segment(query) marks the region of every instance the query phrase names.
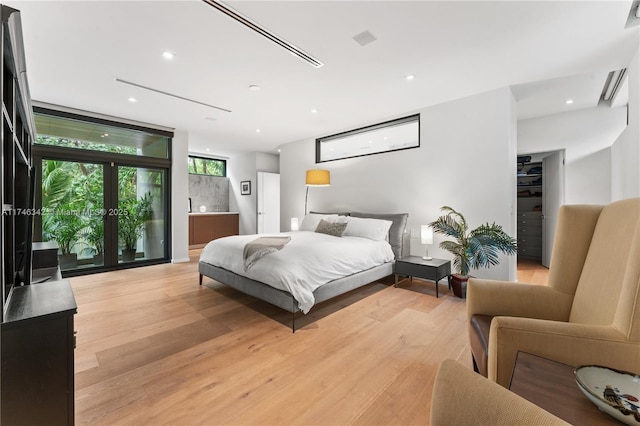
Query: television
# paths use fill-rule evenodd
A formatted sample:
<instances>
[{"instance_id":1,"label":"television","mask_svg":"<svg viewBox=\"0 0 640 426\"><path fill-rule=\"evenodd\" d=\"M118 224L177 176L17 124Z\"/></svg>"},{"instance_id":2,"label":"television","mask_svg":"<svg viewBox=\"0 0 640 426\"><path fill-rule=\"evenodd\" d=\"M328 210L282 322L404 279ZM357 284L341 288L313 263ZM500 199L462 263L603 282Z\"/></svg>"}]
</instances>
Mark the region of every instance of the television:
<instances>
[{"instance_id":1,"label":"television","mask_svg":"<svg viewBox=\"0 0 640 426\"><path fill-rule=\"evenodd\" d=\"M15 223L16 255L16 276L14 282L16 286L25 285L30 285L32 281L33 245L33 231L35 211L35 194L36 172L35 167L27 168L25 191L20 196L16 192L16 208L14 214L16 214Z\"/></svg>"}]
</instances>

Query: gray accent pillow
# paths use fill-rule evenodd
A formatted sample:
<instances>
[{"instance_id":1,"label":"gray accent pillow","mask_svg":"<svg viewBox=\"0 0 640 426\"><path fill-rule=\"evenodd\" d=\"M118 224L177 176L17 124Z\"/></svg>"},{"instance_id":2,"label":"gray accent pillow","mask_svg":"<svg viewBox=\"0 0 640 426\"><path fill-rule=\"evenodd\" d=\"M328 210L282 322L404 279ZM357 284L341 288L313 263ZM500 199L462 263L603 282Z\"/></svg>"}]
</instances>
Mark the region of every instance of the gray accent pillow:
<instances>
[{"instance_id":1,"label":"gray accent pillow","mask_svg":"<svg viewBox=\"0 0 640 426\"><path fill-rule=\"evenodd\" d=\"M409 254L407 253L403 253L403 236L406 226L408 218L408 213L390 214L380 214L356 212L352 212L351 216L355 217L366 218L380 219L392 221L392 224L389 231L389 241L396 259Z\"/></svg>"},{"instance_id":2,"label":"gray accent pillow","mask_svg":"<svg viewBox=\"0 0 640 426\"><path fill-rule=\"evenodd\" d=\"M347 223L332 223L321 219L317 227L316 228L315 232L322 233L338 237L341 237L345 229L346 229Z\"/></svg>"}]
</instances>

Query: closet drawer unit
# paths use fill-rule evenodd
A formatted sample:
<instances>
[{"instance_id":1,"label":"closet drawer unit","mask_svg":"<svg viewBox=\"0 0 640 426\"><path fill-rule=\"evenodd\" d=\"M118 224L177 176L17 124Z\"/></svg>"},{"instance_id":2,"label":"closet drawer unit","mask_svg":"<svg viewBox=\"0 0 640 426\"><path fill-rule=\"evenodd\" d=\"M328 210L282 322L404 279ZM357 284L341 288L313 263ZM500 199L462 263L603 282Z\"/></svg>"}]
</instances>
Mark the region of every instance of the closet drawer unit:
<instances>
[{"instance_id":1,"label":"closet drawer unit","mask_svg":"<svg viewBox=\"0 0 640 426\"><path fill-rule=\"evenodd\" d=\"M542 227L542 219L540 218L518 218L517 225L517 229L524 228L536 228L541 229Z\"/></svg>"},{"instance_id":2,"label":"closet drawer unit","mask_svg":"<svg viewBox=\"0 0 640 426\"><path fill-rule=\"evenodd\" d=\"M518 247L518 256L520 257L533 258L538 259L542 257L542 249L540 246L534 247L536 246L520 246L522 247Z\"/></svg>"},{"instance_id":3,"label":"closet drawer unit","mask_svg":"<svg viewBox=\"0 0 640 426\"><path fill-rule=\"evenodd\" d=\"M541 238L542 236L542 228L537 226L520 226L519 224L517 231L517 238L519 239L527 237L534 237Z\"/></svg>"},{"instance_id":4,"label":"closet drawer unit","mask_svg":"<svg viewBox=\"0 0 640 426\"><path fill-rule=\"evenodd\" d=\"M521 220L536 219L542 219L542 212L536 211L526 211L524 212L518 212L517 216L519 221Z\"/></svg>"},{"instance_id":5,"label":"closet drawer unit","mask_svg":"<svg viewBox=\"0 0 640 426\"><path fill-rule=\"evenodd\" d=\"M542 247L542 238L541 234L537 235L532 234L530 235L524 235L524 233L518 236L517 241L518 247L532 246L537 247Z\"/></svg>"}]
</instances>

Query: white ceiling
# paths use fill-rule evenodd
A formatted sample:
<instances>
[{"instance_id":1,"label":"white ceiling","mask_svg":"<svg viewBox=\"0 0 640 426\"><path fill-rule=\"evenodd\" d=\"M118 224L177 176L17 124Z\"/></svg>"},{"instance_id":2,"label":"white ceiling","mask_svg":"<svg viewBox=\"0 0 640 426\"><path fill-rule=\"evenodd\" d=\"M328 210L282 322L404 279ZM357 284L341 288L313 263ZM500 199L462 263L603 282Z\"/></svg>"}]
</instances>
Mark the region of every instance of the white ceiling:
<instances>
[{"instance_id":1,"label":"white ceiling","mask_svg":"<svg viewBox=\"0 0 640 426\"><path fill-rule=\"evenodd\" d=\"M179 1L6 1L22 13L28 76L34 100L180 129L198 136L190 151L243 150L274 151L279 145L301 139L319 137L401 116L420 108L506 86L513 86L521 119L596 105L608 72L627 66L639 41L639 27L624 30L632 1L490 1L230 1L225 4L325 63L317 69L199 0ZM227 112L116 82L117 78L233 111ZM378 40L363 47L351 38L368 29ZM171 62L160 57L166 49L176 54ZM249 91L249 85L260 85L261 91ZM564 105L567 98L575 99L574 105ZM416 75L412 82L404 79L407 74Z\"/></svg>"}]
</instances>

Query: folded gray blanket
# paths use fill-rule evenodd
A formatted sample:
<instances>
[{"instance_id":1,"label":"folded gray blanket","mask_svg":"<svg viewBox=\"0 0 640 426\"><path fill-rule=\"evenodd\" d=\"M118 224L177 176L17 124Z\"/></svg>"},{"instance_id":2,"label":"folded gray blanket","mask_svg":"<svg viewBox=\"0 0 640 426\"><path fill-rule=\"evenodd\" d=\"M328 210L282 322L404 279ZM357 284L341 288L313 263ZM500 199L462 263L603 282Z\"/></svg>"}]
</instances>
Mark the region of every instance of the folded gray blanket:
<instances>
[{"instance_id":1,"label":"folded gray blanket","mask_svg":"<svg viewBox=\"0 0 640 426\"><path fill-rule=\"evenodd\" d=\"M291 240L291 236L285 236L281 237L260 237L246 244L243 251L244 269L246 271L252 267L254 263L266 255L280 250Z\"/></svg>"}]
</instances>

